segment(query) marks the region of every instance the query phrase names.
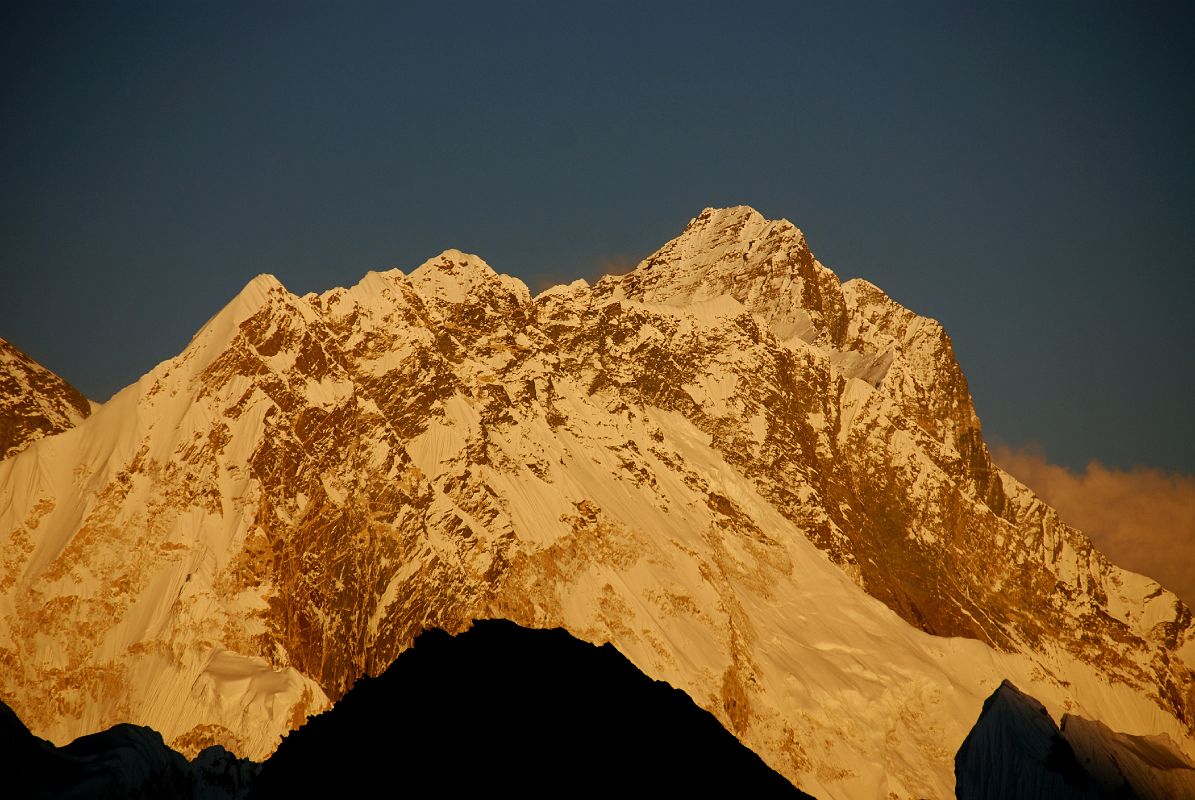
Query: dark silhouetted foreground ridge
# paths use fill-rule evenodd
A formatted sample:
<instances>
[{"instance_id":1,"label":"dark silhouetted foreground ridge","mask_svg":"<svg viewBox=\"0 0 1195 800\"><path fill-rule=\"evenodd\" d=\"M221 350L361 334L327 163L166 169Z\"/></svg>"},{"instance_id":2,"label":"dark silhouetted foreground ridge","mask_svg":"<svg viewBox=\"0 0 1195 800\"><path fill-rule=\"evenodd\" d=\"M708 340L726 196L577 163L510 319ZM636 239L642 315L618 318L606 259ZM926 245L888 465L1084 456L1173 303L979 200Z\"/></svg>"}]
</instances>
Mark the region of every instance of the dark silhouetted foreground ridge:
<instances>
[{"instance_id":1,"label":"dark silhouetted foreground ridge","mask_svg":"<svg viewBox=\"0 0 1195 800\"><path fill-rule=\"evenodd\" d=\"M560 630L530 630L505 621L481 621L455 638L440 630L427 631L378 678L363 678L330 710L315 717L285 739L273 756L262 765L235 757L219 745L203 751L191 762L164 744L161 736L151 728L122 724L59 747L32 735L11 709L0 702L0 797L48 799L149 798L236 800L240 798L389 796L408 793L417 786L423 795L476 796L492 792L522 797L658 793L662 796L722 794L749 797L808 797L770 768L681 691L646 677L610 645L594 647Z\"/></svg>"},{"instance_id":2,"label":"dark silhouetted foreground ridge","mask_svg":"<svg viewBox=\"0 0 1195 800\"><path fill-rule=\"evenodd\" d=\"M577 640L563 630L530 630L505 621L480 621L455 638L439 630L427 631L378 678L362 678L333 709L315 717L286 738L265 765L250 797L295 797L313 794L346 796L377 786L410 786L413 780L446 796L478 796L483 792L513 792L519 796L634 795L659 792L663 796L732 794L740 797L803 796L679 690L646 677L610 645L598 647Z\"/></svg>"},{"instance_id":3,"label":"dark silhouetted foreground ridge","mask_svg":"<svg viewBox=\"0 0 1195 800\"><path fill-rule=\"evenodd\" d=\"M219 745L205 749L191 762L165 744L160 734L149 727L121 724L98 733L80 737L61 748L33 735L5 703L0 701L0 797L27 800L158 800L233 800L244 797L260 765L236 757Z\"/></svg>"}]
</instances>

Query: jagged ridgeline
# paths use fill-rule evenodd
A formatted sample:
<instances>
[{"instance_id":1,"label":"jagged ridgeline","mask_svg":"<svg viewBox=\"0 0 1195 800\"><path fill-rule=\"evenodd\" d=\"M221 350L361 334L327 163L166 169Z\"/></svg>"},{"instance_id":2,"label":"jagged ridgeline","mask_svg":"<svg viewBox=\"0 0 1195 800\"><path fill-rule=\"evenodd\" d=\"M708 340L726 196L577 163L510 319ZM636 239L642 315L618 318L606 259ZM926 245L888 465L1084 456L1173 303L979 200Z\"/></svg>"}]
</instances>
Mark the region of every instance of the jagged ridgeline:
<instances>
[{"instance_id":1,"label":"jagged ridgeline","mask_svg":"<svg viewBox=\"0 0 1195 800\"><path fill-rule=\"evenodd\" d=\"M257 278L199 331L188 346L78 424L0 463L0 691L35 732L60 742L122 721L150 724L188 756L213 743L260 760L307 717L343 695L360 675L379 673L427 627L461 630L474 618L503 617L531 627L562 627L590 643L612 642L648 675L684 690L777 771L817 797L951 796L954 755L991 692L1007 677L1058 715L1074 713L1132 735L1166 734L1192 754L1194 637L1189 609L1151 580L1116 568L1019 482L992 466L962 372L942 326L901 307L869 282L840 280L815 259L799 229L739 207L705 212L628 275L531 292L475 256L449 250L410 272L370 273L354 287L297 297L268 275Z\"/></svg>"}]
</instances>

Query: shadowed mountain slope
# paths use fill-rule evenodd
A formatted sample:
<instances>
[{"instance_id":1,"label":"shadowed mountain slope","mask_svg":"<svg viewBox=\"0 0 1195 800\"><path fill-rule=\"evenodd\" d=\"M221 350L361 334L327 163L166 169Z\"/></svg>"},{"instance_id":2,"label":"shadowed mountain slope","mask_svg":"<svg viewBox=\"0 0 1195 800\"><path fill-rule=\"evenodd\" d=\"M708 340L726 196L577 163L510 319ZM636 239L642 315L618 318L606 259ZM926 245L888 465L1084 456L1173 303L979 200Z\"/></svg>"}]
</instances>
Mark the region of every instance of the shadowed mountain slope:
<instances>
[{"instance_id":1,"label":"shadowed mountain slope","mask_svg":"<svg viewBox=\"0 0 1195 800\"><path fill-rule=\"evenodd\" d=\"M1006 681L985 702L981 716L956 755L956 795L961 800L999 800L1006 797L1024 800L1130 800L1192 800L1195 796L1195 768L1185 760L1172 741L1166 736L1141 737L1115 732L1102 723L1067 715L1059 729L1043 705Z\"/></svg>"}]
</instances>

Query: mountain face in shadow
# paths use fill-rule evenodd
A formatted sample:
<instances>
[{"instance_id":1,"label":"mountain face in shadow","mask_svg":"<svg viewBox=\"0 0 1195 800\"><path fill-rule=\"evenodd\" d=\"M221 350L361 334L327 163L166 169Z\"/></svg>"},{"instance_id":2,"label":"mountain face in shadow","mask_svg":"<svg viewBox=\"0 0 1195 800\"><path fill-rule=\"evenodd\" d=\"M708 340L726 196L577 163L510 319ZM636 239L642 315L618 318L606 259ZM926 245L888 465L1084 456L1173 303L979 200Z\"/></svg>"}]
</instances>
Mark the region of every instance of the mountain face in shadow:
<instances>
[{"instance_id":1,"label":"mountain face in shadow","mask_svg":"<svg viewBox=\"0 0 1195 800\"><path fill-rule=\"evenodd\" d=\"M95 734L83 736L60 748L33 735L8 706L0 701L0 796L30 800L155 800L159 798L175 800L233 800L244 797L260 765L236 757L219 745L204 750L191 762L165 744L160 734L149 727L121 724Z\"/></svg>"},{"instance_id":2,"label":"mountain face in shadow","mask_svg":"<svg viewBox=\"0 0 1195 800\"><path fill-rule=\"evenodd\" d=\"M730 794L749 797L808 797L775 772L679 690L646 677L609 644L598 647L577 640L563 630L533 630L494 620L475 622L471 629L455 637L438 630L427 631L378 678L361 678L336 706L287 736L263 769L249 797L261 798L351 794L381 785L399 792L415 779L449 797L499 791L524 796L567 796L579 794Z\"/></svg>"},{"instance_id":3,"label":"mountain face in shadow","mask_svg":"<svg viewBox=\"0 0 1195 800\"><path fill-rule=\"evenodd\" d=\"M1044 706L1006 680L987 700L977 722L956 755L956 795L961 800L998 800L1004 798L1063 800L1070 798L1088 800L1174 800L1195 798L1195 770L1166 736L1134 736L1113 731L1104 724L1069 715L1063 717L1061 728L1055 723Z\"/></svg>"}]
</instances>

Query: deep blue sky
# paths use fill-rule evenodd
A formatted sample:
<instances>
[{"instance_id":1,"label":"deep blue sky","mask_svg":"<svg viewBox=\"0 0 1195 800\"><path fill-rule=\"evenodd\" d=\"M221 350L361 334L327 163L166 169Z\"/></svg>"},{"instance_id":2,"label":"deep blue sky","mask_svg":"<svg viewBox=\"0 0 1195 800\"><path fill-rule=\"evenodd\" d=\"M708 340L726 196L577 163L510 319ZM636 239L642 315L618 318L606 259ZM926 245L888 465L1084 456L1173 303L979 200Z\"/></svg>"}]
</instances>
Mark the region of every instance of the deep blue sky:
<instances>
[{"instance_id":1,"label":"deep blue sky","mask_svg":"<svg viewBox=\"0 0 1195 800\"><path fill-rule=\"evenodd\" d=\"M193 332L255 274L271 271L296 293L354 283L368 268L412 267L449 246L471 251L536 288L639 259L672 237L703 207L744 203L803 227L817 256L843 278L864 276L913 309L940 319L952 335L990 439L1013 445L1038 442L1056 462L1078 467L1091 458L1195 473L1195 334L1195 4L994 4L670 4L477 4L8 2L0 13L0 333L101 401L183 347Z\"/></svg>"}]
</instances>

